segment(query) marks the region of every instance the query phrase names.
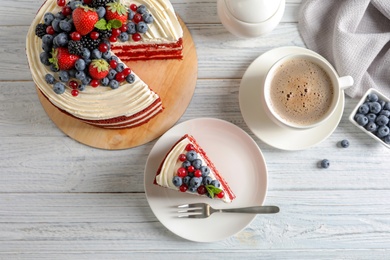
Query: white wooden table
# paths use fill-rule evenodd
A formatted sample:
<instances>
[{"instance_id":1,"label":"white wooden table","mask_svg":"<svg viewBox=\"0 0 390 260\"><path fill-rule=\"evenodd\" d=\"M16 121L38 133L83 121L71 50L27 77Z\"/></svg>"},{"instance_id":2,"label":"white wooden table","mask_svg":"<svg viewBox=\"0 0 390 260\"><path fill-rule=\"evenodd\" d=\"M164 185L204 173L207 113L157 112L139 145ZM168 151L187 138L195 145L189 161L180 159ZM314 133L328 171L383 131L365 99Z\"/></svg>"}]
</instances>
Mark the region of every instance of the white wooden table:
<instances>
[{"instance_id":1,"label":"white wooden table","mask_svg":"<svg viewBox=\"0 0 390 260\"><path fill-rule=\"evenodd\" d=\"M192 102L179 122L200 117L214 117L232 122L250 134L260 147L268 164L269 188L266 203L280 206L281 212L276 215L259 216L242 232L223 241L208 244L191 242L174 235L157 220L148 205L144 191L143 172L147 157L156 141L131 149L116 151L99 150L80 144L63 134L47 116L38 100L27 64L25 53L25 37L30 23L43 0L2 0L0 6L0 238L0 259L201 259L269 259L388 259L390 248L390 151L373 141L346 119L357 101L347 98L343 117L335 132L325 141L309 149L296 152L281 151L267 145L253 135L246 125L240 112L238 98L240 81L246 69L255 58L273 48L283 46L304 46L297 29L299 0L287 1L286 12L280 25L270 34L256 39L238 39L226 31L217 17L215 0L172 0L173 5L190 30L196 44L199 64L198 82ZM325 157L331 161L330 169L318 169L317 162ZM346 137L352 145L347 149L337 148L337 143Z\"/></svg>"}]
</instances>

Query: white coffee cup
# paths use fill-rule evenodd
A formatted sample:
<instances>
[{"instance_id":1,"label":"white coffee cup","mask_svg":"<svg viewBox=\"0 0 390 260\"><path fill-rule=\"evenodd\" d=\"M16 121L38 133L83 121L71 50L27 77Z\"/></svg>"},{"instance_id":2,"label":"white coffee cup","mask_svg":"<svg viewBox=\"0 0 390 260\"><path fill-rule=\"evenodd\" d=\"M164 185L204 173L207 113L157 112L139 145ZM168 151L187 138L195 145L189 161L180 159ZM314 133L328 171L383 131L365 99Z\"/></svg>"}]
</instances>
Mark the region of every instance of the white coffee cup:
<instances>
[{"instance_id":1,"label":"white coffee cup","mask_svg":"<svg viewBox=\"0 0 390 260\"><path fill-rule=\"evenodd\" d=\"M265 77L262 99L262 103L268 117L278 125L295 129L306 129L318 126L326 121L335 111L339 103L339 97L344 94L342 90L353 85L353 78L349 76L340 77L330 63L321 56L312 54L291 54L280 59L272 65Z\"/></svg>"}]
</instances>

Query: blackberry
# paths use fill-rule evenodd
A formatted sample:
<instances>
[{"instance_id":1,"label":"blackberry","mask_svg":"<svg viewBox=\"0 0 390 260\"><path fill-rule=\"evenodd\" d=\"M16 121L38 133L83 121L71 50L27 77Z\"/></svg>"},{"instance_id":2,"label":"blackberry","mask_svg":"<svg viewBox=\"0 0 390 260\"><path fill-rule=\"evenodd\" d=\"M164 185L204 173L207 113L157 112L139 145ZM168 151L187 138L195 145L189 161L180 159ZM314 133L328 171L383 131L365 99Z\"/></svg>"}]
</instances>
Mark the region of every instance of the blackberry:
<instances>
[{"instance_id":1,"label":"blackberry","mask_svg":"<svg viewBox=\"0 0 390 260\"><path fill-rule=\"evenodd\" d=\"M37 37L42 38L46 33L47 25L43 24L44 23L40 23L36 26L35 31L36 36L39 36Z\"/></svg>"},{"instance_id":2,"label":"blackberry","mask_svg":"<svg viewBox=\"0 0 390 260\"><path fill-rule=\"evenodd\" d=\"M108 3L112 3L116 1L117 0L92 0L92 3L90 5L91 7L96 8L101 7L105 7Z\"/></svg>"},{"instance_id":3,"label":"blackberry","mask_svg":"<svg viewBox=\"0 0 390 260\"><path fill-rule=\"evenodd\" d=\"M84 47L81 41L76 41L70 40L68 44L68 49L71 54L73 54L81 56L83 52Z\"/></svg>"},{"instance_id":4,"label":"blackberry","mask_svg":"<svg viewBox=\"0 0 390 260\"><path fill-rule=\"evenodd\" d=\"M89 49L91 51L97 48L98 48L99 45L101 40L99 39L94 40L92 39L87 35L88 36L83 36L80 41L82 43L83 47Z\"/></svg>"},{"instance_id":5,"label":"blackberry","mask_svg":"<svg viewBox=\"0 0 390 260\"><path fill-rule=\"evenodd\" d=\"M108 39L110 38L112 34L112 30L99 30L98 28L97 32L98 31L100 39Z\"/></svg>"}]
</instances>

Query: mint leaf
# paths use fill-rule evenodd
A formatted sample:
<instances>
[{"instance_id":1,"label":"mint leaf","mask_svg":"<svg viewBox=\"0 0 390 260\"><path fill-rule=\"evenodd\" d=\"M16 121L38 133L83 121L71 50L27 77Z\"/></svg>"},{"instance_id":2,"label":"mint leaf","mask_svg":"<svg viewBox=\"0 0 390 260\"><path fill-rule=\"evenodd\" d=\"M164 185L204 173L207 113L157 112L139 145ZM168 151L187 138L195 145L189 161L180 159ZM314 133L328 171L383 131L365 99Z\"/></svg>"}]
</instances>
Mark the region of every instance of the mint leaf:
<instances>
[{"instance_id":1,"label":"mint leaf","mask_svg":"<svg viewBox=\"0 0 390 260\"><path fill-rule=\"evenodd\" d=\"M205 185L207 191L211 198L214 198L215 195L220 193L222 190L212 185Z\"/></svg>"},{"instance_id":2,"label":"mint leaf","mask_svg":"<svg viewBox=\"0 0 390 260\"><path fill-rule=\"evenodd\" d=\"M109 29L115 28L116 29L121 27L122 26L122 22L120 20L114 19L113 20L109 20L107 28L109 26L110 28Z\"/></svg>"},{"instance_id":3,"label":"mint leaf","mask_svg":"<svg viewBox=\"0 0 390 260\"><path fill-rule=\"evenodd\" d=\"M94 27L95 27L100 30L106 30L108 29L107 26L108 25L106 20L103 18L101 19L97 22L95 23Z\"/></svg>"}]
</instances>

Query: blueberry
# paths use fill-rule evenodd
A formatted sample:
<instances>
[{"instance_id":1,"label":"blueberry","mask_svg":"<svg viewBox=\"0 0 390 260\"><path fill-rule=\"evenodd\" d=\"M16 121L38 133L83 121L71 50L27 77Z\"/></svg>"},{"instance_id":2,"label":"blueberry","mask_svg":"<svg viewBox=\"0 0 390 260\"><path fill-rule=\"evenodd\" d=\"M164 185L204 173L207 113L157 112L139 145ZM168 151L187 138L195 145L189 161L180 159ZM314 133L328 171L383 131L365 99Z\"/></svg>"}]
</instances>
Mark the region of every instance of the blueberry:
<instances>
[{"instance_id":1,"label":"blueberry","mask_svg":"<svg viewBox=\"0 0 390 260\"><path fill-rule=\"evenodd\" d=\"M371 113L367 114L366 117L367 117L369 122L374 122L375 121L377 116L375 115L377 114Z\"/></svg>"},{"instance_id":2,"label":"blueberry","mask_svg":"<svg viewBox=\"0 0 390 260\"><path fill-rule=\"evenodd\" d=\"M79 92L80 91L84 91L86 87L86 85L80 84L78 87Z\"/></svg>"},{"instance_id":3,"label":"blueberry","mask_svg":"<svg viewBox=\"0 0 390 260\"><path fill-rule=\"evenodd\" d=\"M54 31L59 32L61 32L60 23L61 20L57 18L55 18L52 22L52 24L51 24L54 30Z\"/></svg>"},{"instance_id":4,"label":"blueberry","mask_svg":"<svg viewBox=\"0 0 390 260\"><path fill-rule=\"evenodd\" d=\"M72 1L68 3L70 8L73 10L75 10L78 6L82 4L81 1Z\"/></svg>"},{"instance_id":5,"label":"blueberry","mask_svg":"<svg viewBox=\"0 0 390 260\"><path fill-rule=\"evenodd\" d=\"M134 11L130 10L128 10L128 20L132 20L133 19L135 14Z\"/></svg>"},{"instance_id":6,"label":"blueberry","mask_svg":"<svg viewBox=\"0 0 390 260\"><path fill-rule=\"evenodd\" d=\"M214 180L211 182L211 186L212 185L217 188L220 188L221 186L220 182L218 180Z\"/></svg>"},{"instance_id":7,"label":"blueberry","mask_svg":"<svg viewBox=\"0 0 390 260\"><path fill-rule=\"evenodd\" d=\"M104 18L104 17L106 13L106 9L102 6L101 6L97 8L96 11L98 15L99 18Z\"/></svg>"},{"instance_id":8,"label":"blueberry","mask_svg":"<svg viewBox=\"0 0 390 260\"><path fill-rule=\"evenodd\" d=\"M118 63L120 64L117 64L116 70L117 72L121 72L125 69L125 65L122 63Z\"/></svg>"},{"instance_id":9,"label":"blueberry","mask_svg":"<svg viewBox=\"0 0 390 260\"><path fill-rule=\"evenodd\" d=\"M197 187L189 187L188 190L189 191L194 193L197 192Z\"/></svg>"},{"instance_id":10,"label":"blueberry","mask_svg":"<svg viewBox=\"0 0 390 260\"><path fill-rule=\"evenodd\" d=\"M367 99L367 100L371 102L375 102L378 101L379 98L378 97L375 93L370 93L372 94L368 94Z\"/></svg>"},{"instance_id":11,"label":"blueberry","mask_svg":"<svg viewBox=\"0 0 390 260\"><path fill-rule=\"evenodd\" d=\"M196 159L192 161L192 167L193 165L195 169L200 169L201 165L202 167L202 161L200 159Z\"/></svg>"},{"instance_id":12,"label":"blueberry","mask_svg":"<svg viewBox=\"0 0 390 260\"><path fill-rule=\"evenodd\" d=\"M135 23L131 22L127 23L127 31L125 31L129 34L135 34L136 32L136 27Z\"/></svg>"},{"instance_id":13,"label":"blueberry","mask_svg":"<svg viewBox=\"0 0 390 260\"><path fill-rule=\"evenodd\" d=\"M66 18L66 16L61 12L59 12L54 15L56 19L62 20Z\"/></svg>"},{"instance_id":14,"label":"blueberry","mask_svg":"<svg viewBox=\"0 0 390 260\"><path fill-rule=\"evenodd\" d=\"M102 53L97 49L93 49L91 55L92 59L101 59L102 57Z\"/></svg>"},{"instance_id":15,"label":"blueberry","mask_svg":"<svg viewBox=\"0 0 390 260\"><path fill-rule=\"evenodd\" d=\"M57 45L63 47L67 45L68 43L68 37L66 33L62 33L58 34L58 35L54 37L53 42Z\"/></svg>"},{"instance_id":16,"label":"blueberry","mask_svg":"<svg viewBox=\"0 0 390 260\"><path fill-rule=\"evenodd\" d=\"M389 122L389 118L384 115L379 115L376 119L376 121L375 121L377 125L382 126L387 125Z\"/></svg>"},{"instance_id":17,"label":"blueberry","mask_svg":"<svg viewBox=\"0 0 390 260\"><path fill-rule=\"evenodd\" d=\"M115 80L111 80L109 84L109 85L112 89L116 89L120 86L119 85L118 81Z\"/></svg>"},{"instance_id":18,"label":"blueberry","mask_svg":"<svg viewBox=\"0 0 390 260\"><path fill-rule=\"evenodd\" d=\"M341 147L346 148L350 147L349 146L349 141L345 139L340 142Z\"/></svg>"},{"instance_id":19,"label":"blueberry","mask_svg":"<svg viewBox=\"0 0 390 260\"><path fill-rule=\"evenodd\" d=\"M130 84L134 83L135 79L135 78L134 74L130 74L126 77L126 81Z\"/></svg>"},{"instance_id":20,"label":"blueberry","mask_svg":"<svg viewBox=\"0 0 390 260\"><path fill-rule=\"evenodd\" d=\"M110 81L110 80L106 77L102 79L101 82L102 86L108 86Z\"/></svg>"},{"instance_id":21,"label":"blueberry","mask_svg":"<svg viewBox=\"0 0 390 260\"><path fill-rule=\"evenodd\" d=\"M212 181L213 181L211 177L207 176L203 178L203 184L206 185L211 185Z\"/></svg>"},{"instance_id":22,"label":"blueberry","mask_svg":"<svg viewBox=\"0 0 390 260\"><path fill-rule=\"evenodd\" d=\"M75 64L75 68L79 71L83 71L86 67L86 64L84 60L82 59L78 59Z\"/></svg>"},{"instance_id":23,"label":"blueberry","mask_svg":"<svg viewBox=\"0 0 390 260\"><path fill-rule=\"evenodd\" d=\"M63 82L68 82L69 80L69 73L67 71L63 70L62 70L60 71L59 72L59 80Z\"/></svg>"},{"instance_id":24,"label":"blueberry","mask_svg":"<svg viewBox=\"0 0 390 260\"><path fill-rule=\"evenodd\" d=\"M86 75L84 71L77 71L75 77L80 80L82 80L86 78Z\"/></svg>"},{"instance_id":25,"label":"blueberry","mask_svg":"<svg viewBox=\"0 0 390 260\"><path fill-rule=\"evenodd\" d=\"M377 135L380 139L381 138L385 137L389 135L390 130L388 126L380 126L377 131Z\"/></svg>"},{"instance_id":26,"label":"blueberry","mask_svg":"<svg viewBox=\"0 0 390 260\"><path fill-rule=\"evenodd\" d=\"M141 5L138 6L137 11L138 13L143 14L147 13L147 9L146 6L141 4Z\"/></svg>"},{"instance_id":27,"label":"blueberry","mask_svg":"<svg viewBox=\"0 0 390 260\"><path fill-rule=\"evenodd\" d=\"M42 38L42 41L44 44L48 44L52 45L53 43L54 36L49 34L45 34Z\"/></svg>"},{"instance_id":28,"label":"blueberry","mask_svg":"<svg viewBox=\"0 0 390 260\"><path fill-rule=\"evenodd\" d=\"M367 103L365 103L361 105L358 109L358 113L365 115L369 112L370 109Z\"/></svg>"},{"instance_id":29,"label":"blueberry","mask_svg":"<svg viewBox=\"0 0 390 260\"><path fill-rule=\"evenodd\" d=\"M52 50L53 46L51 43L47 44L46 44L42 42L42 49L43 51L48 53Z\"/></svg>"},{"instance_id":30,"label":"blueberry","mask_svg":"<svg viewBox=\"0 0 390 260\"><path fill-rule=\"evenodd\" d=\"M61 29L65 32L69 32L72 31L72 25L69 21L63 20L61 20L59 25L60 29Z\"/></svg>"},{"instance_id":31,"label":"blueberry","mask_svg":"<svg viewBox=\"0 0 390 260\"><path fill-rule=\"evenodd\" d=\"M383 109L388 110L390 110L390 102L386 102L384 106L383 105Z\"/></svg>"},{"instance_id":32,"label":"blueberry","mask_svg":"<svg viewBox=\"0 0 390 260\"><path fill-rule=\"evenodd\" d=\"M187 168L187 167L191 166L191 162L187 160L182 163L182 167Z\"/></svg>"},{"instance_id":33,"label":"blueberry","mask_svg":"<svg viewBox=\"0 0 390 260\"><path fill-rule=\"evenodd\" d=\"M174 176L172 180L172 183L177 187L181 186L183 181L181 180L183 179L177 176Z\"/></svg>"},{"instance_id":34,"label":"blueberry","mask_svg":"<svg viewBox=\"0 0 390 260\"><path fill-rule=\"evenodd\" d=\"M112 55L110 51L105 51L107 52L102 53L102 58L106 59L104 60L109 60L111 56Z\"/></svg>"},{"instance_id":35,"label":"blueberry","mask_svg":"<svg viewBox=\"0 0 390 260\"><path fill-rule=\"evenodd\" d=\"M113 55L112 55L110 59L110 61L113 60L117 61L118 62L119 62L119 58L117 56Z\"/></svg>"},{"instance_id":36,"label":"blueberry","mask_svg":"<svg viewBox=\"0 0 390 260\"><path fill-rule=\"evenodd\" d=\"M382 109L379 114L382 115L387 116L385 117L390 117L390 110L388 110Z\"/></svg>"},{"instance_id":37,"label":"blueberry","mask_svg":"<svg viewBox=\"0 0 390 260\"><path fill-rule=\"evenodd\" d=\"M355 121L361 126L365 126L368 122L368 118L362 114L356 114L355 117Z\"/></svg>"},{"instance_id":38,"label":"blueberry","mask_svg":"<svg viewBox=\"0 0 390 260\"><path fill-rule=\"evenodd\" d=\"M190 179L189 185L190 187L194 187L198 188L202 183L202 177L194 177Z\"/></svg>"},{"instance_id":39,"label":"blueberry","mask_svg":"<svg viewBox=\"0 0 390 260\"><path fill-rule=\"evenodd\" d=\"M148 29L148 27L146 23L141 21L142 22L139 22L136 26L136 28L137 32L141 33L145 33Z\"/></svg>"},{"instance_id":40,"label":"blueberry","mask_svg":"<svg viewBox=\"0 0 390 260\"><path fill-rule=\"evenodd\" d=\"M77 70L75 69L70 69L72 70L68 70L69 75L71 78L75 78L75 77Z\"/></svg>"},{"instance_id":41,"label":"blueberry","mask_svg":"<svg viewBox=\"0 0 390 260\"><path fill-rule=\"evenodd\" d=\"M320 163L321 168L329 168L330 164L329 160L327 159L323 159Z\"/></svg>"},{"instance_id":42,"label":"blueberry","mask_svg":"<svg viewBox=\"0 0 390 260\"><path fill-rule=\"evenodd\" d=\"M150 24L154 22L154 20L153 16L149 13L146 13L142 15L143 19L143 20L146 24Z\"/></svg>"},{"instance_id":43,"label":"blueberry","mask_svg":"<svg viewBox=\"0 0 390 260\"><path fill-rule=\"evenodd\" d=\"M191 162L195 160L196 158L197 160L197 153L193 150L189 151L188 151L186 155L187 160Z\"/></svg>"},{"instance_id":44,"label":"blueberry","mask_svg":"<svg viewBox=\"0 0 390 260\"><path fill-rule=\"evenodd\" d=\"M183 179L183 183L189 185L189 183L191 179L191 177L189 176L185 176Z\"/></svg>"},{"instance_id":45,"label":"blueberry","mask_svg":"<svg viewBox=\"0 0 390 260\"><path fill-rule=\"evenodd\" d=\"M49 84L54 84L56 81L53 75L49 74L46 74L45 77L46 82Z\"/></svg>"},{"instance_id":46,"label":"blueberry","mask_svg":"<svg viewBox=\"0 0 390 260\"><path fill-rule=\"evenodd\" d=\"M127 32L123 32L118 36L120 37L118 37L121 42L125 42L129 40L129 34Z\"/></svg>"},{"instance_id":47,"label":"blueberry","mask_svg":"<svg viewBox=\"0 0 390 260\"><path fill-rule=\"evenodd\" d=\"M50 26L48 25L52 25L51 24L55 18L53 14L51 13L45 13L44 17L44 21L45 25Z\"/></svg>"},{"instance_id":48,"label":"blueberry","mask_svg":"<svg viewBox=\"0 0 390 260\"><path fill-rule=\"evenodd\" d=\"M42 52L40 55L40 59L41 63L47 66L51 65L51 64L49 60L51 55L50 54L46 52Z\"/></svg>"},{"instance_id":49,"label":"blueberry","mask_svg":"<svg viewBox=\"0 0 390 260\"><path fill-rule=\"evenodd\" d=\"M87 59L89 59L91 54L89 49L88 48L84 48L82 52L82 58Z\"/></svg>"},{"instance_id":50,"label":"blueberry","mask_svg":"<svg viewBox=\"0 0 390 260\"><path fill-rule=\"evenodd\" d=\"M114 79L116 74L117 74L116 70L112 69L110 69L108 74L107 77L111 80L113 80Z\"/></svg>"},{"instance_id":51,"label":"blueberry","mask_svg":"<svg viewBox=\"0 0 390 260\"><path fill-rule=\"evenodd\" d=\"M205 166L201 166L200 169L202 173L202 176L205 177L209 175L210 173L211 172L209 167Z\"/></svg>"},{"instance_id":52,"label":"blueberry","mask_svg":"<svg viewBox=\"0 0 390 260\"><path fill-rule=\"evenodd\" d=\"M366 130L370 132L374 132L376 131L378 127L375 122L368 122L366 126L365 127Z\"/></svg>"},{"instance_id":53,"label":"blueberry","mask_svg":"<svg viewBox=\"0 0 390 260\"><path fill-rule=\"evenodd\" d=\"M65 92L65 85L63 83L59 82L58 82L54 84L53 89L56 94L61 94Z\"/></svg>"},{"instance_id":54,"label":"blueberry","mask_svg":"<svg viewBox=\"0 0 390 260\"><path fill-rule=\"evenodd\" d=\"M370 108L370 112L373 113L377 114L381 111L382 107L381 107L380 103L375 101L376 102L373 102L369 103Z\"/></svg>"},{"instance_id":55,"label":"blueberry","mask_svg":"<svg viewBox=\"0 0 390 260\"><path fill-rule=\"evenodd\" d=\"M92 79L90 77L86 76L85 78L81 80L81 83L84 85L88 85L91 81Z\"/></svg>"},{"instance_id":56,"label":"blueberry","mask_svg":"<svg viewBox=\"0 0 390 260\"><path fill-rule=\"evenodd\" d=\"M50 70L53 72L58 72L59 70L58 66L57 66L54 64L50 64Z\"/></svg>"}]
</instances>

